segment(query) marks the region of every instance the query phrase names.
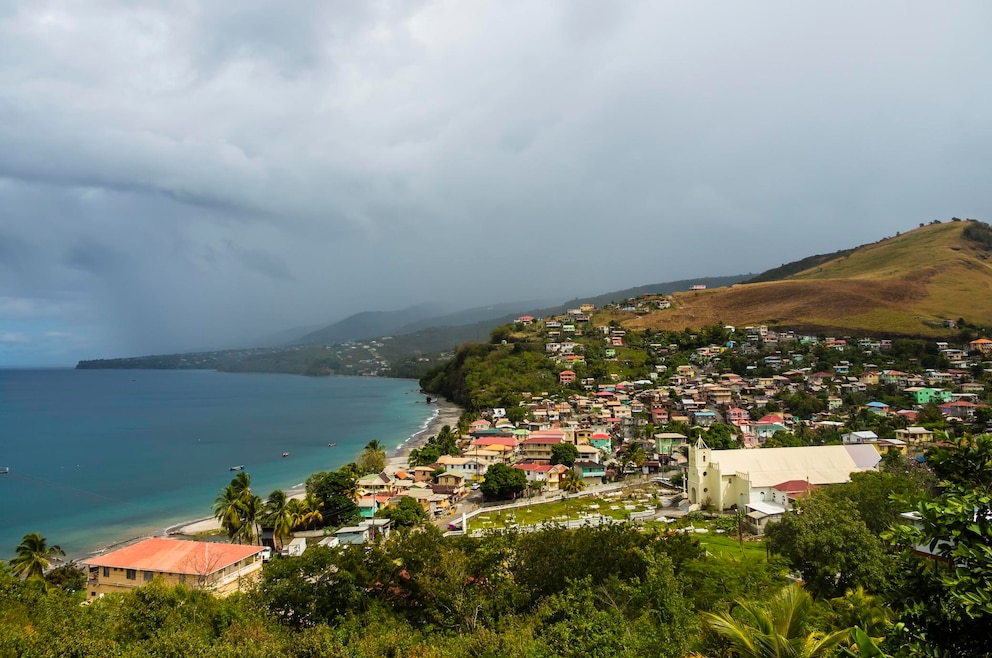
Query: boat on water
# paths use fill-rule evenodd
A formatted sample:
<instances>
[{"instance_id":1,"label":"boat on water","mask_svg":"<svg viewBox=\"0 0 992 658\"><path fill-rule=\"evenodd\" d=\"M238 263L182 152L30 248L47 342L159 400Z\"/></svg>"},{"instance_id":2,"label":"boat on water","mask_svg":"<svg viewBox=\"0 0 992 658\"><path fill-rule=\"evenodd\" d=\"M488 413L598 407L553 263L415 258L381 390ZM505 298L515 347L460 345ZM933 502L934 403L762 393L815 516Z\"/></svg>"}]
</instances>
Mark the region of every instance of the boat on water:
<instances>
[{"instance_id":1,"label":"boat on water","mask_svg":"<svg viewBox=\"0 0 992 658\"><path fill-rule=\"evenodd\" d=\"M328 443L328 447L336 447L336 443L334 442L330 442L332 443Z\"/></svg>"},{"instance_id":2,"label":"boat on water","mask_svg":"<svg viewBox=\"0 0 992 658\"><path fill-rule=\"evenodd\" d=\"M231 466L229 470L232 471L240 471L244 469L244 465L234 465L236 466Z\"/></svg>"},{"instance_id":3,"label":"boat on water","mask_svg":"<svg viewBox=\"0 0 992 658\"><path fill-rule=\"evenodd\" d=\"M289 456L289 452L283 452L282 455L283 459L284 458Z\"/></svg>"},{"instance_id":4,"label":"boat on water","mask_svg":"<svg viewBox=\"0 0 992 658\"><path fill-rule=\"evenodd\" d=\"M10 472L10 468L8 467L0 467L0 475L8 474Z\"/></svg>"}]
</instances>

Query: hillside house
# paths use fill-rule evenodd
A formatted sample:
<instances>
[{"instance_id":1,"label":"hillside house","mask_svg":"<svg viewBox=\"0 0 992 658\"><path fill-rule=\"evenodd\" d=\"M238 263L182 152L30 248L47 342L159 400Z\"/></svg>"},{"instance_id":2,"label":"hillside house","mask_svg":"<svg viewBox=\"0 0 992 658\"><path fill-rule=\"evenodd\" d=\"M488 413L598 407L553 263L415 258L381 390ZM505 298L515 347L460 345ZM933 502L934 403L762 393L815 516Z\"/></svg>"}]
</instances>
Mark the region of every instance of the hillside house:
<instances>
[{"instance_id":1,"label":"hillside house","mask_svg":"<svg viewBox=\"0 0 992 658\"><path fill-rule=\"evenodd\" d=\"M940 404L951 401L951 391L928 387L909 387L903 390L912 396L916 404L923 405L934 403Z\"/></svg>"},{"instance_id":2,"label":"hillside house","mask_svg":"<svg viewBox=\"0 0 992 658\"><path fill-rule=\"evenodd\" d=\"M929 443L933 441L934 437L934 432L918 426L911 426L904 429L899 429L895 430L895 438L912 445L918 445L924 443Z\"/></svg>"},{"instance_id":3,"label":"hillside house","mask_svg":"<svg viewBox=\"0 0 992 658\"><path fill-rule=\"evenodd\" d=\"M992 353L992 340L983 337L972 341L969 344L970 350L979 352L984 355Z\"/></svg>"},{"instance_id":4,"label":"hillside house","mask_svg":"<svg viewBox=\"0 0 992 658\"><path fill-rule=\"evenodd\" d=\"M90 598L100 597L105 594L125 591L139 587L159 576L167 585L185 584L190 587L206 589L223 596L238 591L256 581L261 574L263 546L251 546L157 538L152 538L82 561L88 573L86 588Z\"/></svg>"},{"instance_id":5,"label":"hillside house","mask_svg":"<svg viewBox=\"0 0 992 658\"><path fill-rule=\"evenodd\" d=\"M542 482L548 491L558 490L561 479L569 468L561 464L554 465L525 463L526 464L516 464L511 467L523 471L526 475L528 482Z\"/></svg>"},{"instance_id":6,"label":"hillside house","mask_svg":"<svg viewBox=\"0 0 992 658\"><path fill-rule=\"evenodd\" d=\"M574 371L570 370L564 370L559 373L559 380L562 385L567 385L572 383L575 379L576 375Z\"/></svg>"},{"instance_id":7,"label":"hillside house","mask_svg":"<svg viewBox=\"0 0 992 658\"><path fill-rule=\"evenodd\" d=\"M578 460L573 464L573 469L583 480L587 480L591 483L599 483L606 475L605 465L592 461Z\"/></svg>"}]
</instances>

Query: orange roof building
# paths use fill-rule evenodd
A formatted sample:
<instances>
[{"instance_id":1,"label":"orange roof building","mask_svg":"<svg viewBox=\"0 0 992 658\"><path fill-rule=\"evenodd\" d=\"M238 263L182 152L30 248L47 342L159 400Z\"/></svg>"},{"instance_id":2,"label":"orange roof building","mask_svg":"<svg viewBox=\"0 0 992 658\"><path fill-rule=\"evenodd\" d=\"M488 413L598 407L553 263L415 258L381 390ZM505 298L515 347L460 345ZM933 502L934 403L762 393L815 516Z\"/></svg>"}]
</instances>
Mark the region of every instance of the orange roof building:
<instances>
[{"instance_id":1,"label":"orange roof building","mask_svg":"<svg viewBox=\"0 0 992 658\"><path fill-rule=\"evenodd\" d=\"M87 590L90 598L139 587L159 576L169 585L184 583L190 587L208 589L219 595L227 595L256 580L261 572L263 547L159 538L150 538L111 552L82 561L88 569Z\"/></svg>"}]
</instances>

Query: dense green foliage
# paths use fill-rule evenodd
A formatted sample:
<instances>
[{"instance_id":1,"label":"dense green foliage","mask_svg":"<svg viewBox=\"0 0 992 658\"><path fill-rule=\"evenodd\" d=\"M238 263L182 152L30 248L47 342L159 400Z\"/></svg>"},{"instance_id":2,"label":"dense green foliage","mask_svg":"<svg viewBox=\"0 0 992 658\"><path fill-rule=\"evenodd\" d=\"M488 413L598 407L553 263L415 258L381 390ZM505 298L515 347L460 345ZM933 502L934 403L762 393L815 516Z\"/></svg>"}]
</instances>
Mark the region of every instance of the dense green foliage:
<instances>
[{"instance_id":1,"label":"dense green foliage","mask_svg":"<svg viewBox=\"0 0 992 658\"><path fill-rule=\"evenodd\" d=\"M471 410L477 410L498 407L512 408L519 404L523 392L537 393L555 388L558 380L557 374L541 348L524 344L492 344L488 345L464 345L457 350L452 360L428 372L421 380L421 386L424 390L441 394L458 404Z\"/></svg>"},{"instance_id":2,"label":"dense green foliage","mask_svg":"<svg viewBox=\"0 0 992 658\"><path fill-rule=\"evenodd\" d=\"M486 500L498 500L515 497L524 491L527 486L526 474L522 470L513 468L501 463L490 465L487 471L485 479L481 486L481 490Z\"/></svg>"},{"instance_id":3,"label":"dense green foliage","mask_svg":"<svg viewBox=\"0 0 992 658\"><path fill-rule=\"evenodd\" d=\"M411 497L403 497L398 504L386 508L377 513L377 516L391 520L393 528L411 527L422 523L428 520L428 515L419 502Z\"/></svg>"},{"instance_id":4,"label":"dense green foliage","mask_svg":"<svg viewBox=\"0 0 992 658\"><path fill-rule=\"evenodd\" d=\"M222 600L184 586L167 587L157 581L132 592L110 595L79 607L79 596L14 578L0 567L0 657L17 656L206 656L470 656L683 656L698 639L699 626L689 593L696 585L697 575L683 575L687 562L698 562L703 570L728 562L703 555L694 538L643 531L628 525L567 531L559 528L528 534L445 539L432 526L401 532L366 547L310 548L300 557L277 559L267 565L257 589ZM732 589L727 596L760 597L782 585L779 580Z\"/></svg>"},{"instance_id":5,"label":"dense green foliage","mask_svg":"<svg viewBox=\"0 0 992 658\"><path fill-rule=\"evenodd\" d=\"M992 474L992 436L968 437L930 451L929 459L940 480L934 496L915 468L891 459L892 471L859 474L847 485L818 489L801 501L799 511L768 527L770 556L728 537L708 536L706 551L692 534L619 524L570 530L554 526L533 532L446 538L431 524L414 525L365 546L309 549L300 557L273 559L256 588L223 600L184 586L166 587L159 582L79 606L83 594L70 585L80 573L18 579L0 566L0 658L19 656L367 656L683 656L694 650L704 656L982 656L988 651L988 621L992 612ZM349 474L323 473L308 482L311 497L347 496ZM914 499L919 522L895 524L881 543L861 518L862 509L878 515L864 518L880 528ZM786 567L802 575L804 586L783 588ZM926 545L943 560L926 559L910 549Z\"/></svg>"},{"instance_id":6,"label":"dense green foliage","mask_svg":"<svg viewBox=\"0 0 992 658\"><path fill-rule=\"evenodd\" d=\"M569 467L573 467L579 456L578 450L574 444L570 443L560 443L552 446L550 464L563 464Z\"/></svg>"},{"instance_id":7,"label":"dense green foliage","mask_svg":"<svg viewBox=\"0 0 992 658\"><path fill-rule=\"evenodd\" d=\"M458 434L445 424L438 434L430 437L422 447L411 450L407 461L410 467L427 466L436 463L439 458L444 455L458 455L460 451L458 445Z\"/></svg>"},{"instance_id":8,"label":"dense green foliage","mask_svg":"<svg viewBox=\"0 0 992 658\"><path fill-rule=\"evenodd\" d=\"M343 469L338 471L316 473L310 476L305 483L307 495L313 497L316 502L315 507L320 511L323 523L327 525L336 526L344 525L358 516L358 511L354 501L357 493L357 486L354 476Z\"/></svg>"},{"instance_id":9,"label":"dense green foliage","mask_svg":"<svg viewBox=\"0 0 992 658\"><path fill-rule=\"evenodd\" d=\"M965 239L978 243L986 249L992 249L992 226L984 222L976 221L969 221L962 234Z\"/></svg>"},{"instance_id":10,"label":"dense green foliage","mask_svg":"<svg viewBox=\"0 0 992 658\"><path fill-rule=\"evenodd\" d=\"M797 503L798 513L786 515L778 522L770 525L767 530L767 541L771 551L785 556L801 576L806 586L814 595L828 598L842 595L846 590L859 585L876 592L883 583L886 572L881 542L868 529L853 503L846 500L835 500L816 491Z\"/></svg>"}]
</instances>

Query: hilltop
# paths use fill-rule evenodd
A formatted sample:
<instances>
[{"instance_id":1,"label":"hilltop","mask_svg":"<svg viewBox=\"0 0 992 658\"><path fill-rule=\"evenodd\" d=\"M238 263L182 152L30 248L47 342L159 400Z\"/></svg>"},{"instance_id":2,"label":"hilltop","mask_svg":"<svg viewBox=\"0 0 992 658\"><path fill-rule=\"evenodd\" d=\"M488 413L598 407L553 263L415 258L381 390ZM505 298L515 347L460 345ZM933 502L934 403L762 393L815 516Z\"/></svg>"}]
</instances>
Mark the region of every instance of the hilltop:
<instances>
[{"instance_id":1,"label":"hilltop","mask_svg":"<svg viewBox=\"0 0 992 658\"><path fill-rule=\"evenodd\" d=\"M971 325L992 326L992 266L990 262L990 227L977 221L957 221L935 223L848 251L806 259L798 263L812 265L802 270L788 264L753 279L753 283L738 284L725 288L677 293L671 296L672 308L634 317L601 318L618 320L631 329L679 329L717 324L748 325L759 324L814 332L859 334L883 332L895 335L934 336L949 333L962 315ZM786 275L771 281L777 271Z\"/></svg>"}]
</instances>

